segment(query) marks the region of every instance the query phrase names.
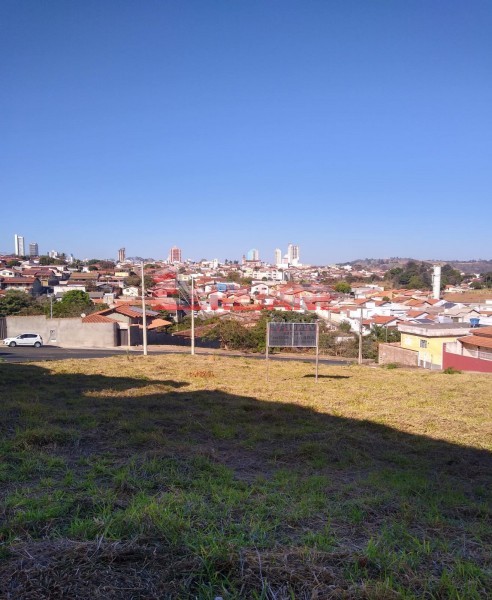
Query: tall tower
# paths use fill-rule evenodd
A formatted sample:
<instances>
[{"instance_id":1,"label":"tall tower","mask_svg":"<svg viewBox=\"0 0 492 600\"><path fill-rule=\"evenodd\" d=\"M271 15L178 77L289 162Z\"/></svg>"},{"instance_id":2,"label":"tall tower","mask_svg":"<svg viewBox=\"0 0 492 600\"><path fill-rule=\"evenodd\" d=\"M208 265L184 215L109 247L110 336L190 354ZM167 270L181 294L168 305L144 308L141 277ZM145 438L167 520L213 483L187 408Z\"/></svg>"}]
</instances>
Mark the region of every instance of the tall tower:
<instances>
[{"instance_id":1,"label":"tall tower","mask_svg":"<svg viewBox=\"0 0 492 600\"><path fill-rule=\"evenodd\" d=\"M247 260L256 261L260 260L259 259L259 251L256 249L252 249L247 252Z\"/></svg>"},{"instance_id":2,"label":"tall tower","mask_svg":"<svg viewBox=\"0 0 492 600\"><path fill-rule=\"evenodd\" d=\"M433 271L432 281L433 287L433 299L439 300L441 291L440 289L441 285L441 266L437 265L435 265Z\"/></svg>"},{"instance_id":3,"label":"tall tower","mask_svg":"<svg viewBox=\"0 0 492 600\"><path fill-rule=\"evenodd\" d=\"M287 250L288 259L288 263L292 265L297 265L299 262L300 251L299 250L299 246L291 243L288 246L288 252Z\"/></svg>"},{"instance_id":4,"label":"tall tower","mask_svg":"<svg viewBox=\"0 0 492 600\"><path fill-rule=\"evenodd\" d=\"M118 261L119 263L123 263L125 261L126 257L126 248L123 247L118 250Z\"/></svg>"},{"instance_id":5,"label":"tall tower","mask_svg":"<svg viewBox=\"0 0 492 600\"><path fill-rule=\"evenodd\" d=\"M173 263L181 263L182 261L182 256L181 249L175 246L173 246L170 250L170 262Z\"/></svg>"},{"instance_id":6,"label":"tall tower","mask_svg":"<svg viewBox=\"0 0 492 600\"><path fill-rule=\"evenodd\" d=\"M282 253L281 249L277 248L276 248L274 252L274 264L277 265L281 265L282 263Z\"/></svg>"},{"instance_id":7,"label":"tall tower","mask_svg":"<svg viewBox=\"0 0 492 600\"><path fill-rule=\"evenodd\" d=\"M15 254L18 256L24 256L25 254L25 250L24 237L17 234L15 234L14 237L15 250Z\"/></svg>"},{"instance_id":8,"label":"tall tower","mask_svg":"<svg viewBox=\"0 0 492 600\"><path fill-rule=\"evenodd\" d=\"M29 256L31 257L35 257L39 256L39 253L38 244L34 242L29 244Z\"/></svg>"}]
</instances>

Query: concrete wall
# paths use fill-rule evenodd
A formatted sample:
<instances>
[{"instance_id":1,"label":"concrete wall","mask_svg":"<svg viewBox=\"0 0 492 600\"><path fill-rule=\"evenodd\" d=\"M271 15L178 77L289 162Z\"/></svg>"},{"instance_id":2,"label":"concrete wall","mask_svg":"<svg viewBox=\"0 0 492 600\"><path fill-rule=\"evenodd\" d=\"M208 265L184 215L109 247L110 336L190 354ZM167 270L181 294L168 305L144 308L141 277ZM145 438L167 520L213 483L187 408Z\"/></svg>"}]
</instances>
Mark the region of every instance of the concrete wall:
<instances>
[{"instance_id":1,"label":"concrete wall","mask_svg":"<svg viewBox=\"0 0 492 600\"><path fill-rule=\"evenodd\" d=\"M383 364L396 363L407 366L418 366L418 352L403 348L397 343L395 344L379 344L379 351L378 360L379 364Z\"/></svg>"},{"instance_id":2,"label":"concrete wall","mask_svg":"<svg viewBox=\"0 0 492 600\"><path fill-rule=\"evenodd\" d=\"M113 347L117 345L117 323L82 323L81 318L66 318L50 319L42 315L38 316L12 316L6 317L7 325L7 336L12 337L22 333L36 333L42 336L45 345L52 345L64 347Z\"/></svg>"}]
</instances>

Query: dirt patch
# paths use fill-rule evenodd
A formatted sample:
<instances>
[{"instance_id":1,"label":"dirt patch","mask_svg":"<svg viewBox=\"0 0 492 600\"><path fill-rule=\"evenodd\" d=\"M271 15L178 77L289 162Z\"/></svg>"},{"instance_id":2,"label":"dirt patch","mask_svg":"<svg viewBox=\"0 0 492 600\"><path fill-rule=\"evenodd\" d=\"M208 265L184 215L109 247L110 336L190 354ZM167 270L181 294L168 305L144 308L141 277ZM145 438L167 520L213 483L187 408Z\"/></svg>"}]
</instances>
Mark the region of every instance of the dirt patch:
<instances>
[{"instance_id":1,"label":"dirt patch","mask_svg":"<svg viewBox=\"0 0 492 600\"><path fill-rule=\"evenodd\" d=\"M66 540L59 540L18 545L11 549L11 555L0 567L0 596L8 600L96 599L158 599L174 597L183 586L180 577L192 573L195 565L193 559L180 557L156 545L148 545L135 543L77 542Z\"/></svg>"}]
</instances>

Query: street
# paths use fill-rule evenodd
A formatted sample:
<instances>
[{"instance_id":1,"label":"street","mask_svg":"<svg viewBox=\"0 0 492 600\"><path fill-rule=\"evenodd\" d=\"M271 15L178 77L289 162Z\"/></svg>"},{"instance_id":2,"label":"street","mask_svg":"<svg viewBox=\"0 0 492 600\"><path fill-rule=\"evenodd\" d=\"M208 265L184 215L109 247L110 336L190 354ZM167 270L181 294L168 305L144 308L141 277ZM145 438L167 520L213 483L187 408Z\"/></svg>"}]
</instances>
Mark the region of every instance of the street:
<instances>
[{"instance_id":1,"label":"street","mask_svg":"<svg viewBox=\"0 0 492 600\"><path fill-rule=\"evenodd\" d=\"M6 346L0 346L0 362L17 363L73 359L81 359L102 358L119 355L125 355L129 353L137 356L142 355L142 347L137 347L130 350L126 348L101 348L97 349L77 348L64 348L53 346L44 346L40 348L18 346L13 348ZM196 354L209 355L219 355L231 357L245 357L253 359L265 359L264 354L248 354L237 352L201 348L196 350ZM168 347L158 346L148 346L149 355L180 354L189 354L191 350L187 347L172 346ZM313 355L270 355L268 360L290 360L314 362L315 358ZM337 360L319 357L319 364L336 365L341 366L351 364L353 360Z\"/></svg>"}]
</instances>

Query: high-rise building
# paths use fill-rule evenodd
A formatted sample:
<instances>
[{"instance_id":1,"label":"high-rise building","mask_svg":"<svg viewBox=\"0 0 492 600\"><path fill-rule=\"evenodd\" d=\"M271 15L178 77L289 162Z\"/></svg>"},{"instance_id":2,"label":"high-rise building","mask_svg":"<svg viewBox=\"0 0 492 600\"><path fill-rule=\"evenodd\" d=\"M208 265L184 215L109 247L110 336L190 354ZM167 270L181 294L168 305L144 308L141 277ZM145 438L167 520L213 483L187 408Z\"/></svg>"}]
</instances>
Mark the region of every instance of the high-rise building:
<instances>
[{"instance_id":1,"label":"high-rise building","mask_svg":"<svg viewBox=\"0 0 492 600\"><path fill-rule=\"evenodd\" d=\"M299 260L300 256L299 246L291 243L288 246L287 254L288 256L288 263L292 265L295 265L299 264Z\"/></svg>"},{"instance_id":2,"label":"high-rise building","mask_svg":"<svg viewBox=\"0 0 492 600\"><path fill-rule=\"evenodd\" d=\"M247 260L254 261L259 261L259 251L256 249L252 249L247 252Z\"/></svg>"},{"instance_id":3,"label":"high-rise building","mask_svg":"<svg viewBox=\"0 0 492 600\"><path fill-rule=\"evenodd\" d=\"M14 238L15 250L15 254L18 256L24 256L25 254L25 248L24 237L17 234L15 234Z\"/></svg>"},{"instance_id":4,"label":"high-rise building","mask_svg":"<svg viewBox=\"0 0 492 600\"><path fill-rule=\"evenodd\" d=\"M34 242L29 244L29 256L31 257L35 257L39 256L39 253L38 244Z\"/></svg>"},{"instance_id":5,"label":"high-rise building","mask_svg":"<svg viewBox=\"0 0 492 600\"><path fill-rule=\"evenodd\" d=\"M274 264L277 265L281 265L282 263L282 252L280 248L276 248L274 252Z\"/></svg>"},{"instance_id":6,"label":"high-rise building","mask_svg":"<svg viewBox=\"0 0 492 600\"><path fill-rule=\"evenodd\" d=\"M118 250L118 261L119 263L123 263L125 261L126 257L126 249L123 247Z\"/></svg>"},{"instance_id":7,"label":"high-rise building","mask_svg":"<svg viewBox=\"0 0 492 600\"><path fill-rule=\"evenodd\" d=\"M172 263L181 263L182 261L182 256L181 249L175 246L173 246L170 250L169 258L169 262Z\"/></svg>"}]
</instances>

